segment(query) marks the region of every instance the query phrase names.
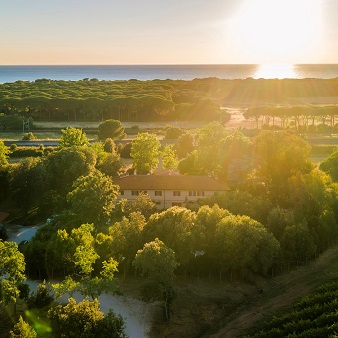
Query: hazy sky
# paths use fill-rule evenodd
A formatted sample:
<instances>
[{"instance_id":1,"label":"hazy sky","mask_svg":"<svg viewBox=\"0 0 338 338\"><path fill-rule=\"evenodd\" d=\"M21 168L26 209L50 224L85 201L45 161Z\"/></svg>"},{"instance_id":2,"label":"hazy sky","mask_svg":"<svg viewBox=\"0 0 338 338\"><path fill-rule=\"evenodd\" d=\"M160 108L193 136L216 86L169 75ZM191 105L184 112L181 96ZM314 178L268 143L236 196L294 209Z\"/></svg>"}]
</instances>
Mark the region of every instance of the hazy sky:
<instances>
[{"instance_id":1,"label":"hazy sky","mask_svg":"<svg viewBox=\"0 0 338 338\"><path fill-rule=\"evenodd\" d=\"M252 63L338 63L338 0L146 0L0 0L0 65L35 64L157 64Z\"/></svg>"}]
</instances>

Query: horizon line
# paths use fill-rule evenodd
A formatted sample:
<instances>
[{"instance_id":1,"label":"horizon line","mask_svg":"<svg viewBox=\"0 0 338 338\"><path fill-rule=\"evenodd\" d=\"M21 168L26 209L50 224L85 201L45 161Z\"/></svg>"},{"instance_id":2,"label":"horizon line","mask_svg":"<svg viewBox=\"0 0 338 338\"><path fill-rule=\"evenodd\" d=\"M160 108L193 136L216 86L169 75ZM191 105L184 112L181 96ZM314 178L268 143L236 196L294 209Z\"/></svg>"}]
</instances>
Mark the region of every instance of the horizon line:
<instances>
[{"instance_id":1,"label":"horizon line","mask_svg":"<svg viewBox=\"0 0 338 338\"><path fill-rule=\"evenodd\" d=\"M228 66L226 65L233 66L239 65L248 66L273 65L291 65L289 66L296 65L338 65L338 63L299 63L277 62L268 62L263 63L181 63L176 64L172 63L165 64L167 63L151 64L0 64L1 67L9 67L16 66L20 67L29 66Z\"/></svg>"}]
</instances>

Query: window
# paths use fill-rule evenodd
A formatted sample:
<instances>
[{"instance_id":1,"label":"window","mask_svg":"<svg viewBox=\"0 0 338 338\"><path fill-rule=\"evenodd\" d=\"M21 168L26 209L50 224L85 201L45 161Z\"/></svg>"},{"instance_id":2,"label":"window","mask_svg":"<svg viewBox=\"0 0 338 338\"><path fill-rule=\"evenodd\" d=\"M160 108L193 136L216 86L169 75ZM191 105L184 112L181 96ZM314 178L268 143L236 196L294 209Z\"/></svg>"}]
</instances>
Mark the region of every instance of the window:
<instances>
[{"instance_id":1,"label":"window","mask_svg":"<svg viewBox=\"0 0 338 338\"><path fill-rule=\"evenodd\" d=\"M189 196L196 196L196 191L189 191Z\"/></svg>"},{"instance_id":2,"label":"window","mask_svg":"<svg viewBox=\"0 0 338 338\"><path fill-rule=\"evenodd\" d=\"M204 196L204 193L206 192L202 191L197 191L197 196Z\"/></svg>"},{"instance_id":3,"label":"window","mask_svg":"<svg viewBox=\"0 0 338 338\"><path fill-rule=\"evenodd\" d=\"M145 194L143 195L147 194L147 191L143 191L145 190L141 191L138 193L143 194Z\"/></svg>"},{"instance_id":4,"label":"window","mask_svg":"<svg viewBox=\"0 0 338 338\"><path fill-rule=\"evenodd\" d=\"M155 191L155 196L162 196L162 191Z\"/></svg>"},{"instance_id":5,"label":"window","mask_svg":"<svg viewBox=\"0 0 338 338\"><path fill-rule=\"evenodd\" d=\"M155 204L157 205L161 205L161 201L156 201Z\"/></svg>"},{"instance_id":6,"label":"window","mask_svg":"<svg viewBox=\"0 0 338 338\"><path fill-rule=\"evenodd\" d=\"M181 202L180 202L172 202L172 206L180 206L181 208L182 204Z\"/></svg>"},{"instance_id":7,"label":"window","mask_svg":"<svg viewBox=\"0 0 338 338\"><path fill-rule=\"evenodd\" d=\"M120 195L124 196L122 195L124 195L124 190L120 190Z\"/></svg>"},{"instance_id":8,"label":"window","mask_svg":"<svg viewBox=\"0 0 338 338\"><path fill-rule=\"evenodd\" d=\"M132 196L138 196L139 195L139 191L132 190L134 191L131 192Z\"/></svg>"},{"instance_id":9,"label":"window","mask_svg":"<svg viewBox=\"0 0 338 338\"><path fill-rule=\"evenodd\" d=\"M173 196L180 196L181 194L181 192L179 191L173 191Z\"/></svg>"}]
</instances>

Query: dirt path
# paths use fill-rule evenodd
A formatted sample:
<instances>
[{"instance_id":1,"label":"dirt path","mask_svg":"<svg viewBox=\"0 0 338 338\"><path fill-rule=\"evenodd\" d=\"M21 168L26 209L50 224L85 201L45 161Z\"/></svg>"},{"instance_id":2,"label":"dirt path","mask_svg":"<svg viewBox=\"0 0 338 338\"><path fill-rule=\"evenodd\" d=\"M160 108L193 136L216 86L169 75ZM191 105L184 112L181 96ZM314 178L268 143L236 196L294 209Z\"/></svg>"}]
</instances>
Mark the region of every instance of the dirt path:
<instances>
[{"instance_id":1,"label":"dirt path","mask_svg":"<svg viewBox=\"0 0 338 338\"><path fill-rule=\"evenodd\" d=\"M314 262L306 266L297 269L289 273L274 278L264 290L264 293L254 301L251 305L238 309L237 313L228 319L224 327L218 332L209 336L211 338L221 338L240 337L245 330L249 328L262 319L272 315L276 311L285 309L293 305L297 299L310 293L318 286L323 283L330 281L338 277L338 247L327 251Z\"/></svg>"}]
</instances>

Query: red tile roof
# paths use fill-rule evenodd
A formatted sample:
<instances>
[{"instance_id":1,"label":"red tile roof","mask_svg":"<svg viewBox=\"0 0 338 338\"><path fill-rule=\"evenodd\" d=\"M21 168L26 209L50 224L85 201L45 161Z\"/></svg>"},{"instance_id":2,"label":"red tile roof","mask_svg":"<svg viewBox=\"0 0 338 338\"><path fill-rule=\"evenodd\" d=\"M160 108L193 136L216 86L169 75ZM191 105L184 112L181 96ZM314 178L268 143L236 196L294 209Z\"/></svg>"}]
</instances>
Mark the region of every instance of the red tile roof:
<instances>
[{"instance_id":1,"label":"red tile roof","mask_svg":"<svg viewBox=\"0 0 338 338\"><path fill-rule=\"evenodd\" d=\"M205 176L172 175L129 175L131 176L121 177L114 180L114 184L118 184L121 190L177 190L200 191L222 191L231 190L227 184L220 183L218 180Z\"/></svg>"}]
</instances>

